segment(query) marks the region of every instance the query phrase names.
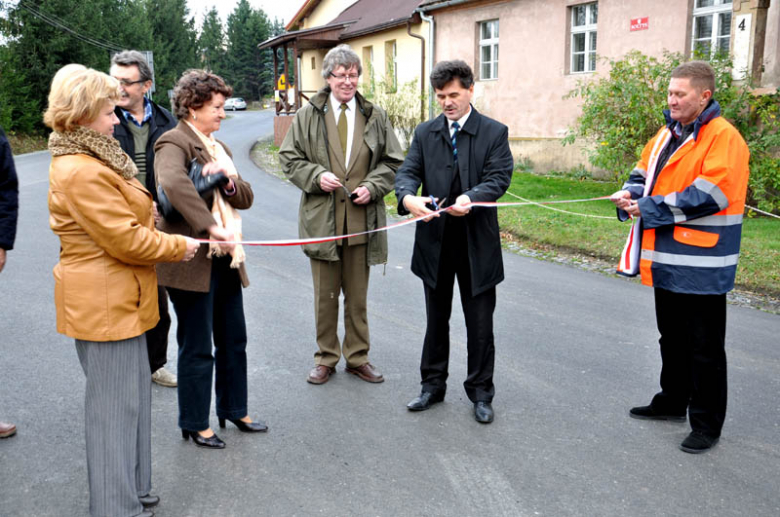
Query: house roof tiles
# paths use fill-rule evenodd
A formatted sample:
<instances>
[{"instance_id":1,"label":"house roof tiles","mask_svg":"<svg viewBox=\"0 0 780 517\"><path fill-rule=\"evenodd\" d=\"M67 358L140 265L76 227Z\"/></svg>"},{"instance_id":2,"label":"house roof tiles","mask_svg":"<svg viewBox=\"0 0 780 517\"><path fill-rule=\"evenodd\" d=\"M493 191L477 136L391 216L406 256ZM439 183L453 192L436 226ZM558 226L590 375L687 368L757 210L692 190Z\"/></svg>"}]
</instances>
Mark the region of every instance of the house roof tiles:
<instances>
[{"instance_id":1,"label":"house roof tiles","mask_svg":"<svg viewBox=\"0 0 780 517\"><path fill-rule=\"evenodd\" d=\"M328 24L330 25L340 23L354 22L341 34L341 39L345 39L403 24L411 17L422 0L359 0L346 9L337 17Z\"/></svg>"}]
</instances>

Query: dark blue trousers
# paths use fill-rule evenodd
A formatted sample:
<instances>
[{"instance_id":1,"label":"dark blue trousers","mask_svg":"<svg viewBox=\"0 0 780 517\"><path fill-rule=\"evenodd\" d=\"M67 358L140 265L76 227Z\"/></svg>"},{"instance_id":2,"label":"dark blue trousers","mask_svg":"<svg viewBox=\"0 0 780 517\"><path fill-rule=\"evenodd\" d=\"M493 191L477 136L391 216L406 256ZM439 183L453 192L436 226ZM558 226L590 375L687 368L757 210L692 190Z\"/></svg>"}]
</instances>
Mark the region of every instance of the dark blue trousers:
<instances>
[{"instance_id":1,"label":"dark blue trousers","mask_svg":"<svg viewBox=\"0 0 780 517\"><path fill-rule=\"evenodd\" d=\"M660 383L662 391L655 396L650 404L660 412L684 413L687 408L691 429L716 437L720 436L725 419L727 402L727 365L725 347L726 321L726 295L703 295L676 293L656 287L655 298L657 325L661 336L659 340L662 360Z\"/></svg>"},{"instance_id":2,"label":"dark blue trousers","mask_svg":"<svg viewBox=\"0 0 780 517\"><path fill-rule=\"evenodd\" d=\"M169 294L178 319L177 336L179 349L178 360L179 427L191 431L201 431L209 428L209 413L211 401L212 372L215 372L216 409L218 418L239 419L247 415L247 368L246 349L247 337L240 277L237 271L229 267L230 256L213 259L210 291L205 293L169 288Z\"/></svg>"}]
</instances>

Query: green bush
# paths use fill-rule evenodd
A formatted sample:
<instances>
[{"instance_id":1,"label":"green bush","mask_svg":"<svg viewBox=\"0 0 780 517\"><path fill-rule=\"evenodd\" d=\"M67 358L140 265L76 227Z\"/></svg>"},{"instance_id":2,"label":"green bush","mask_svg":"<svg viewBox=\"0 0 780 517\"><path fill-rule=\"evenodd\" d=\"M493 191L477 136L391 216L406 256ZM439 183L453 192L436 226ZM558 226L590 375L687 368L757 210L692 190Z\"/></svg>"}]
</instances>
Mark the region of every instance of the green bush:
<instances>
[{"instance_id":1,"label":"green bush","mask_svg":"<svg viewBox=\"0 0 780 517\"><path fill-rule=\"evenodd\" d=\"M581 81L575 89L568 93L566 98L583 98L582 113L564 141L564 145L581 138L589 143L588 159L594 166L611 172L616 181L624 181L637 162L644 146L664 123L662 112L667 107L666 94L671 71L685 59L682 54L665 52L661 58L647 56L638 51L631 51L619 60L607 60L610 75ZM780 93L754 95L750 78L737 82L732 79L732 64L727 57L717 56L709 61L716 73L716 91L714 97L721 105L722 113L741 133L749 146L751 154L750 167L751 171L748 196L749 202L769 212L780 209L780 106Z\"/></svg>"},{"instance_id":2,"label":"green bush","mask_svg":"<svg viewBox=\"0 0 780 517\"><path fill-rule=\"evenodd\" d=\"M393 85L391 81L383 80L377 81L370 66L366 72L370 78L368 91L363 92L365 97L385 110L392 125L400 139L404 149L408 149L411 143L415 128L422 122L420 113L421 99L426 102L427 95L421 95L418 79L414 79L397 87Z\"/></svg>"}]
</instances>

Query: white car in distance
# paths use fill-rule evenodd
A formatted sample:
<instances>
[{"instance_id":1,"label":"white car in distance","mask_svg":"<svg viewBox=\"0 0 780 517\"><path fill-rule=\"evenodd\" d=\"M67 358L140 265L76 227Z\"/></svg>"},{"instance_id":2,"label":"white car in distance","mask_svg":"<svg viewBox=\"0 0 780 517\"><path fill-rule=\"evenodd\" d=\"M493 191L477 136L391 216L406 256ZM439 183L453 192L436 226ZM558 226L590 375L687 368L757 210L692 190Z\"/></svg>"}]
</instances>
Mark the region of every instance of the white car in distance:
<instances>
[{"instance_id":1,"label":"white car in distance","mask_svg":"<svg viewBox=\"0 0 780 517\"><path fill-rule=\"evenodd\" d=\"M238 110L247 110L247 104L243 98L235 97L231 97L226 100L225 103L224 109L233 111Z\"/></svg>"}]
</instances>

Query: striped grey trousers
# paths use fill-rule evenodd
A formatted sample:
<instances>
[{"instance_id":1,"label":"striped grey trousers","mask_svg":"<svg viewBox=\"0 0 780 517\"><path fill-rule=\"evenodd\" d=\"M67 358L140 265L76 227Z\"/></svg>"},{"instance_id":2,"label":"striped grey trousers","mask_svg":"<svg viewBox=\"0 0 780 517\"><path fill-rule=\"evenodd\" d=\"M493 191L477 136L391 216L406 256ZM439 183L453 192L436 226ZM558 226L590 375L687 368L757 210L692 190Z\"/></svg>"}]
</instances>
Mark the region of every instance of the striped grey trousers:
<instances>
[{"instance_id":1,"label":"striped grey trousers","mask_svg":"<svg viewBox=\"0 0 780 517\"><path fill-rule=\"evenodd\" d=\"M145 334L138 337L120 341L98 342L76 340L77 353L86 378L85 407L85 430L90 502L90 515L94 517L129 517L139 515L143 509L138 497L149 494L151 487L151 376Z\"/></svg>"}]
</instances>

